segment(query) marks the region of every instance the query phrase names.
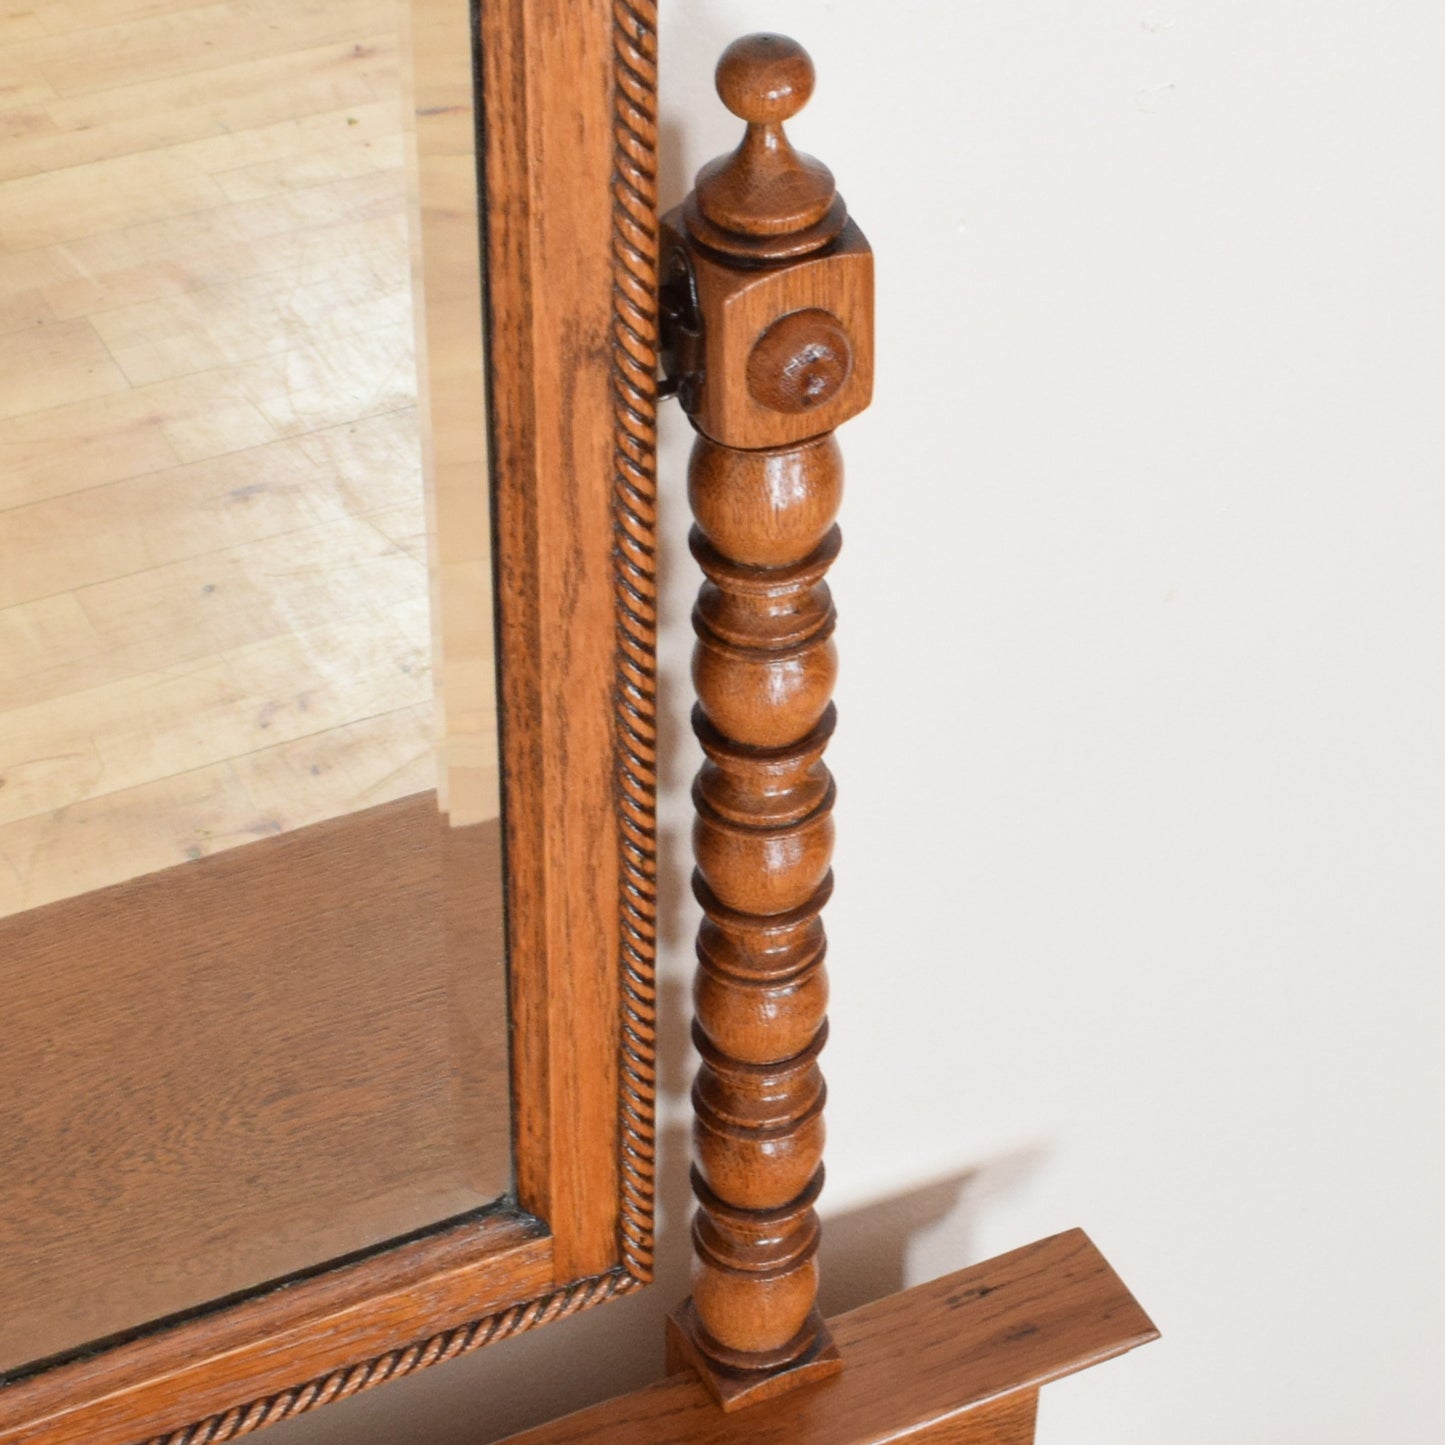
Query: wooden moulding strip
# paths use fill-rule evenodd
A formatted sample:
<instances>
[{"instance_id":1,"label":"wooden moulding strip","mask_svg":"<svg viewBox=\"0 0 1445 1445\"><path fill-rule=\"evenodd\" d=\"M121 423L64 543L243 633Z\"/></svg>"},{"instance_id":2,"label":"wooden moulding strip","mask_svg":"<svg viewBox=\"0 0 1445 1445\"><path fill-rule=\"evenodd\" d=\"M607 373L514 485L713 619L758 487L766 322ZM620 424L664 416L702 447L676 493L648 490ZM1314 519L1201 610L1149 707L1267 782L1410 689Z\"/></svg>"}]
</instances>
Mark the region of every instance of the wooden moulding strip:
<instances>
[{"instance_id":1,"label":"wooden moulding strip","mask_svg":"<svg viewBox=\"0 0 1445 1445\"><path fill-rule=\"evenodd\" d=\"M423 1357L405 1368L388 1367L384 1354L417 1345L421 1351L460 1353L472 1343L440 1337L474 1325L484 1333L487 1321L519 1302L540 1302L554 1287L553 1245L535 1220L497 1214L379 1254L354 1267L317 1280L305 1292L281 1289L220 1312L208 1329L204 1319L193 1325L191 1352L179 1365L167 1334L139 1338L94 1357L54 1368L0 1391L0 1445L133 1445L164 1417L181 1427L242 1400L256 1410L269 1409L280 1364L288 1382L323 1389L328 1371L340 1378L347 1363L388 1378L433 1361ZM369 1375L342 1393L373 1383Z\"/></svg>"},{"instance_id":2,"label":"wooden moulding strip","mask_svg":"<svg viewBox=\"0 0 1445 1445\"><path fill-rule=\"evenodd\" d=\"M687 1373L512 1438L507 1445L630 1445L644 1440L686 1445L877 1445L911 1439L935 1441L1013 1439L1012 1434L967 1431L968 1416L977 1414L980 1428L1032 1417L1028 1398L1041 1386L1150 1342L1159 1332L1083 1231L1072 1230L866 1306L829 1322L843 1363L839 1374L730 1415L721 1412L698 1377Z\"/></svg>"}]
</instances>

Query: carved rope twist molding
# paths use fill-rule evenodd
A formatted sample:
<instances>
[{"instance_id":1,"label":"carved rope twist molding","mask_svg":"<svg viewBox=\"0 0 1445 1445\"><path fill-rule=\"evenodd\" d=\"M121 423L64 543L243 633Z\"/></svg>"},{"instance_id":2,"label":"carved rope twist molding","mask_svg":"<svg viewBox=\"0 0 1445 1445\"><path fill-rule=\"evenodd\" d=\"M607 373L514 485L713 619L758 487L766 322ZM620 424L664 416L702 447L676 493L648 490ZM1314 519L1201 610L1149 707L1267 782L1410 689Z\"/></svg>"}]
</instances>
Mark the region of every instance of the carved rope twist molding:
<instances>
[{"instance_id":1,"label":"carved rope twist molding","mask_svg":"<svg viewBox=\"0 0 1445 1445\"><path fill-rule=\"evenodd\" d=\"M656 992L656 835L653 799L656 779L656 571L655 562L658 304L656 0L614 0L615 109L614 130L613 241L614 552L617 611L617 796L621 841L622 1032L621 1211L620 1232L623 1267L639 1281L651 1280L653 1266L652 1227L655 1192Z\"/></svg>"},{"instance_id":2,"label":"carved rope twist molding","mask_svg":"<svg viewBox=\"0 0 1445 1445\"><path fill-rule=\"evenodd\" d=\"M618 1270L579 1282L567 1289L431 1336L425 1340L387 1352L374 1359L337 1370L252 1403L216 1414L182 1429L149 1438L143 1445L216 1445L412 1373L577 1312L589 1306L638 1287L639 1281Z\"/></svg>"},{"instance_id":3,"label":"carved rope twist molding","mask_svg":"<svg viewBox=\"0 0 1445 1445\"><path fill-rule=\"evenodd\" d=\"M656 776L655 571L657 356L657 9L655 0L615 0L613 11L614 63L613 289L614 517L617 624L617 797L621 843L622 1023L620 1153L622 1204L619 1228L622 1268L531 1301L147 1440L142 1445L217 1445L629 1292L652 1278L655 1177L656 1002L656 836L653 798Z\"/></svg>"}]
</instances>

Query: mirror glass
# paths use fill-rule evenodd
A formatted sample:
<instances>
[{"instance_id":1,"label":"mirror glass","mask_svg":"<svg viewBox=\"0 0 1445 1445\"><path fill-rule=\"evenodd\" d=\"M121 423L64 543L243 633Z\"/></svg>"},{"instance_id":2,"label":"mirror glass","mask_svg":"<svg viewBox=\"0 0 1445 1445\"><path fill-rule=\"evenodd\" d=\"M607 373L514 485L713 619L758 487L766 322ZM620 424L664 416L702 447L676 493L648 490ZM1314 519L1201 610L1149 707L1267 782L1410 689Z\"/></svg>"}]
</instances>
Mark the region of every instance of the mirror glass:
<instances>
[{"instance_id":1,"label":"mirror glass","mask_svg":"<svg viewBox=\"0 0 1445 1445\"><path fill-rule=\"evenodd\" d=\"M0 687L0 1376L14 1374L492 1205L511 1187L496 684L471 32L468 0L44 1L0 15L0 22Z\"/></svg>"}]
</instances>

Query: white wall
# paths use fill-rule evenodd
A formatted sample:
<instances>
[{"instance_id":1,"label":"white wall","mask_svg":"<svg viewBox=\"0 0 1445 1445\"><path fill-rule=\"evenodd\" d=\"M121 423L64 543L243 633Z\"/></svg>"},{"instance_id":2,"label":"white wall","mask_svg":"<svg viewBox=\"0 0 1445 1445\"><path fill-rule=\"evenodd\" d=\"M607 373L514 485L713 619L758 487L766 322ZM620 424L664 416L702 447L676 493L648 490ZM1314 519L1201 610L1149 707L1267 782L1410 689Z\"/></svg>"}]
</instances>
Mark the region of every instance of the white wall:
<instances>
[{"instance_id":1,"label":"white wall","mask_svg":"<svg viewBox=\"0 0 1445 1445\"><path fill-rule=\"evenodd\" d=\"M1445 1333L1441 1143L1445 837L1445 223L1444 14L1426 0L738 0L663 0L670 200L699 162L733 143L734 124L710 97L711 60L729 37L755 27L790 30L814 51L822 82L795 138L829 159L880 260L877 405L845 432L851 485L835 588L842 614L839 891L830 912L834 987L829 1159L833 1300L852 1304L875 1288L916 1281L1078 1223L1089 1230L1164 1329L1166 1341L1045 1393L1042 1445L1352 1445L1364 1439L1436 1445L1443 1432L1435 1378ZM475 1441L649 1377L661 1311L681 1292L681 1154L673 1144L664 1284L638 1299L286 1427L292 1441ZM668 452L670 742L670 975L685 977L692 916L681 883L686 830L686 615L695 576L681 546L684 431L674 417Z\"/></svg>"}]
</instances>

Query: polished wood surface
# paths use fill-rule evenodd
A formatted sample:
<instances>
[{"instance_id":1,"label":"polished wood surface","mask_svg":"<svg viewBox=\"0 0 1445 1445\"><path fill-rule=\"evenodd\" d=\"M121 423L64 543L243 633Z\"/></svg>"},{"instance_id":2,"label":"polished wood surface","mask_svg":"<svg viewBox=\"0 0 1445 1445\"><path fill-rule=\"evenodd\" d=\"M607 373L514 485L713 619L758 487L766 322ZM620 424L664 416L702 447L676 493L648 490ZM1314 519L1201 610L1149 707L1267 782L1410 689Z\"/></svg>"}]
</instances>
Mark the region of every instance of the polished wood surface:
<instances>
[{"instance_id":1,"label":"polished wood surface","mask_svg":"<svg viewBox=\"0 0 1445 1445\"><path fill-rule=\"evenodd\" d=\"M491 117L486 162L490 272L494 460L498 469L498 558L502 578L503 738L507 772L511 958L528 960L528 986L513 993L518 1189L521 1203L558 1229L560 1267L579 1276L622 1264L629 1282L651 1278L652 1138L656 852L650 796L655 778L654 555L657 300L655 4L623 0L497 0L484 8L483 85Z\"/></svg>"},{"instance_id":2,"label":"polished wood surface","mask_svg":"<svg viewBox=\"0 0 1445 1445\"><path fill-rule=\"evenodd\" d=\"M537 1223L503 1214L375 1255L349 1269L333 1271L306 1283L267 1293L195 1321L184 1333L182 1350L171 1332L149 1336L20 1381L0 1394L0 1440L7 1445L133 1445L142 1440L184 1445L225 1441L548 1321L597 1295L598 1283L553 1293L553 1245Z\"/></svg>"},{"instance_id":3,"label":"polished wood surface","mask_svg":"<svg viewBox=\"0 0 1445 1445\"><path fill-rule=\"evenodd\" d=\"M1157 1337L1154 1326L1087 1237L1076 1229L889 1297L830 1321L843 1366L837 1374L742 1411L723 1412L701 1380L689 1372L509 1439L508 1445L759 1445L886 1445L906 1439L952 1445L1026 1445L1034 1395L1042 1385L1120 1355Z\"/></svg>"},{"instance_id":4,"label":"polished wood surface","mask_svg":"<svg viewBox=\"0 0 1445 1445\"><path fill-rule=\"evenodd\" d=\"M683 399L696 429L720 444L737 448L776 447L829 432L869 405L873 367L873 271L871 250L849 215L827 166L794 150L783 127L812 97L815 80L811 59L787 37L763 33L745 37L728 47L716 68L719 96L748 127L737 150L708 164L699 173L695 191L666 219L664 275L673 275L674 256L684 255L700 317L699 374Z\"/></svg>"},{"instance_id":5,"label":"polished wood surface","mask_svg":"<svg viewBox=\"0 0 1445 1445\"><path fill-rule=\"evenodd\" d=\"M827 219L836 201L832 173L821 163L794 150L782 125L805 107L814 92L816 77L810 58L794 41L776 34L762 33L743 37L728 47L716 70L717 93L729 110L747 122L747 130L737 150L702 167L693 194L698 213L722 234L712 237L719 250L776 260L799 252L797 239Z\"/></svg>"},{"instance_id":6,"label":"polished wood surface","mask_svg":"<svg viewBox=\"0 0 1445 1445\"><path fill-rule=\"evenodd\" d=\"M698 941L694 1155L693 1294L667 1322L669 1382L516 1439L514 1445L645 1440L682 1444L875 1445L908 1439L947 1445L1032 1445L1039 1385L1155 1337L1154 1328L1086 1238L1077 1230L870 1306L828 1327L816 1309L825 1090L818 1059L827 1036L822 909L831 892L833 780L822 758L834 727L835 614L825 575L839 553L843 463L832 430L868 405L872 388L872 256L822 164L794 152L782 127L811 96L815 75L804 50L784 37L758 34L732 44L717 67L718 94L748 125L739 149L702 169L694 193L664 220L665 355L675 389L697 432L689 474L694 554L706 577L694 614L695 729L707 759L694 784L696 891L705 916Z\"/></svg>"},{"instance_id":7,"label":"polished wood surface","mask_svg":"<svg viewBox=\"0 0 1445 1445\"><path fill-rule=\"evenodd\" d=\"M689 471L694 554L707 578L694 613L695 729L707 758L694 786L696 890L706 916L698 940L695 1036L702 1060L694 1088L695 1194L693 1294L669 1325L669 1364L697 1367L726 1410L749 1405L837 1370L838 1358L816 1308L825 1088L818 1061L826 1036L825 940L820 915L831 889L833 781L822 758L834 725L835 611L824 575L839 552L843 465L831 428L866 407L871 391L871 257L861 235L845 216L826 168L794 153L781 127L813 93L813 65L797 44L768 34L729 46L718 67L718 93L749 126L739 150L702 170L696 193L665 222L666 275L687 277L702 338L702 372L685 398L697 436Z\"/></svg>"},{"instance_id":8,"label":"polished wood surface","mask_svg":"<svg viewBox=\"0 0 1445 1445\"><path fill-rule=\"evenodd\" d=\"M655 8L645 0L483 0L479 21L486 60L489 332L504 363L490 373L497 533L511 1000L517 1205L487 1227L466 1223L56 1368L0 1390L0 1441L129 1445L145 1437L169 1445L222 1442L632 1290L650 1275L652 1223L653 962L653 467L656 343ZM263 51L274 35L240 37ZM196 47L174 46L176 67ZM211 230L210 247L235 239ZM205 97L205 81L182 93Z\"/></svg>"},{"instance_id":9,"label":"polished wood surface","mask_svg":"<svg viewBox=\"0 0 1445 1445\"><path fill-rule=\"evenodd\" d=\"M1039 1395L1035 1390L1005 1397L997 1404L981 1406L953 1419L914 1432L910 1438L918 1445L1034 1445Z\"/></svg>"},{"instance_id":10,"label":"polished wood surface","mask_svg":"<svg viewBox=\"0 0 1445 1445\"><path fill-rule=\"evenodd\" d=\"M230 0L201 7L186 0L45 0L17 11L0 33L0 454L0 911L16 912L434 787L425 528L417 442L395 0Z\"/></svg>"},{"instance_id":11,"label":"polished wood surface","mask_svg":"<svg viewBox=\"0 0 1445 1445\"><path fill-rule=\"evenodd\" d=\"M0 1376L33 1361L325 1262L491 1203L511 1186L499 827L446 828L431 794L423 794L0 922L0 991L7 1001L4 1048L0 1052L0 1299Z\"/></svg>"}]
</instances>

